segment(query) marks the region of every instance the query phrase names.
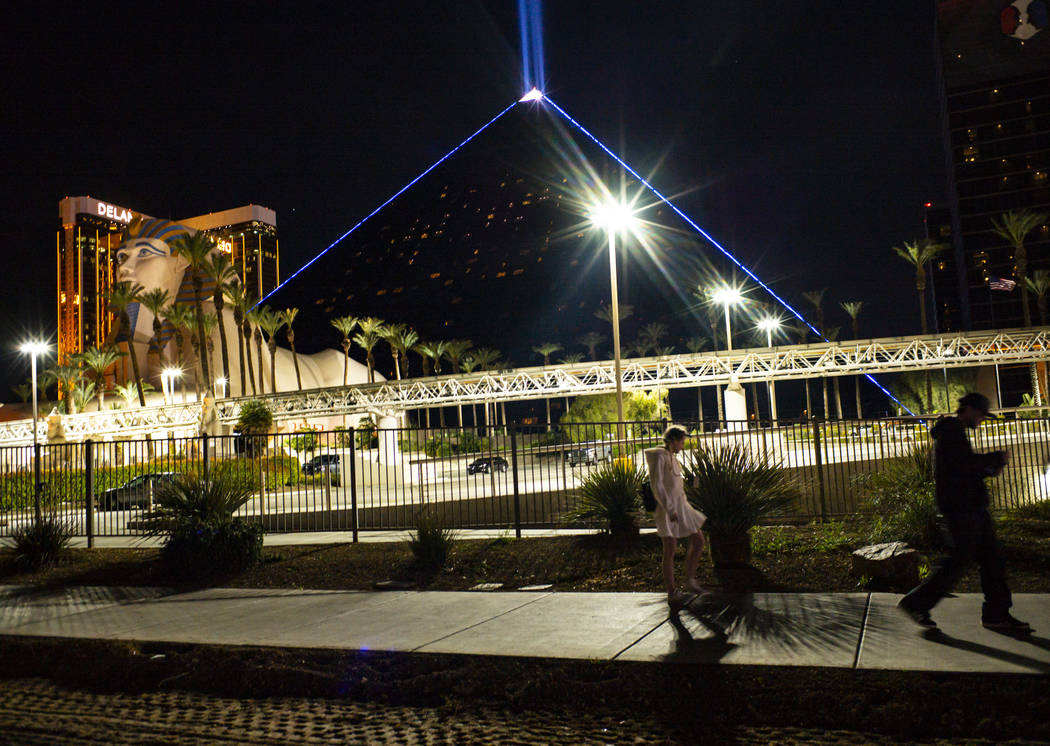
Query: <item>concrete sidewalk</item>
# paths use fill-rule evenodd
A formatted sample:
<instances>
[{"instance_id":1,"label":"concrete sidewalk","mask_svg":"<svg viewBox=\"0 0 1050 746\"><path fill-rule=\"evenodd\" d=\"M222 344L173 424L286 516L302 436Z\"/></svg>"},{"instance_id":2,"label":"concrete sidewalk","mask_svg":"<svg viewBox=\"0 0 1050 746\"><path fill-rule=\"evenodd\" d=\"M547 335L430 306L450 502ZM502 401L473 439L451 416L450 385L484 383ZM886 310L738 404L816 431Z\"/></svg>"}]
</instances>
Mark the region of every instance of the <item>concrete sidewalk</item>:
<instances>
[{"instance_id":1,"label":"concrete sidewalk","mask_svg":"<svg viewBox=\"0 0 1050 746\"><path fill-rule=\"evenodd\" d=\"M1014 613L1033 624L1037 634L1020 640L981 628L979 594L964 594L944 600L933 613L942 631L926 635L893 607L900 596L885 593L707 595L675 614L670 614L663 593L336 591L269 589L210 589L177 594L162 588L77 587L45 591L19 586L0 586L0 635L36 636L117 640L559 658L912 670L1050 674L1050 594L1017 594Z\"/></svg>"}]
</instances>

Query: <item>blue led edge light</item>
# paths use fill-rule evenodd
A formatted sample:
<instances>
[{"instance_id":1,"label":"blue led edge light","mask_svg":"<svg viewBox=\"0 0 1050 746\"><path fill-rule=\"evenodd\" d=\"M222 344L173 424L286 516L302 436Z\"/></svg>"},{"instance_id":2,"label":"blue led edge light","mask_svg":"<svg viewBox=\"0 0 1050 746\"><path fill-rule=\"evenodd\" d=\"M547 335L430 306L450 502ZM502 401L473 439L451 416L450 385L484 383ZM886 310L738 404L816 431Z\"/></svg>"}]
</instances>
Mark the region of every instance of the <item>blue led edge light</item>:
<instances>
[{"instance_id":1,"label":"blue led edge light","mask_svg":"<svg viewBox=\"0 0 1050 746\"><path fill-rule=\"evenodd\" d=\"M721 252L792 314L826 342L831 342L823 336L818 329L805 319L802 315L779 296L765 283L686 214L632 168L613 151L545 94L543 100L550 104L568 121L613 159L702 236ZM913 412L869 374L863 374L874 385L911 415L916 416Z\"/></svg>"},{"instance_id":2,"label":"blue led edge light","mask_svg":"<svg viewBox=\"0 0 1050 746\"><path fill-rule=\"evenodd\" d=\"M252 308L256 308L277 292L338 244L358 228L375 215L477 136L503 116L519 102L515 101L452 149L390 197L315 256L257 302Z\"/></svg>"}]
</instances>

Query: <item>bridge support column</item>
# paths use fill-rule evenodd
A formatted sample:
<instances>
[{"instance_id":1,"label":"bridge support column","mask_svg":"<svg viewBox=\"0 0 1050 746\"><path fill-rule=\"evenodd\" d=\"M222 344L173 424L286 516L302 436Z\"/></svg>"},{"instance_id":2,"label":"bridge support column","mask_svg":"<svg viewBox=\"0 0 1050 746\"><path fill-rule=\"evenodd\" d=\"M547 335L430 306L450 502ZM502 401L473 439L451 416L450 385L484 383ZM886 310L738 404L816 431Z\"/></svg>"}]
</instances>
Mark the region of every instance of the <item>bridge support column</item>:
<instances>
[{"instance_id":1,"label":"bridge support column","mask_svg":"<svg viewBox=\"0 0 1050 746\"><path fill-rule=\"evenodd\" d=\"M379 462L383 464L395 464L401 461L399 442L400 432L398 418L393 415L385 415L378 418L379 439L378 446L378 452Z\"/></svg>"},{"instance_id":2,"label":"bridge support column","mask_svg":"<svg viewBox=\"0 0 1050 746\"><path fill-rule=\"evenodd\" d=\"M746 395L743 387L734 376L730 383L726 388L724 393L726 426L728 430L742 430L747 428L747 412Z\"/></svg>"}]
</instances>

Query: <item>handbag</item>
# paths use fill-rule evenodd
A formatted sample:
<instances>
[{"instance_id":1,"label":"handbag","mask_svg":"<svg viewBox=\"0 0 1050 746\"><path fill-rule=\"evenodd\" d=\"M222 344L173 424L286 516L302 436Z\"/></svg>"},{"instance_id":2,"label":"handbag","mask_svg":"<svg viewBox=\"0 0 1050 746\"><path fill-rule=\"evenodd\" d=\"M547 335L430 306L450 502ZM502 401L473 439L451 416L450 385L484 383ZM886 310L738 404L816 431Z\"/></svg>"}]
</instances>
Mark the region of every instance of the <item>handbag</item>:
<instances>
[{"instance_id":1,"label":"handbag","mask_svg":"<svg viewBox=\"0 0 1050 746\"><path fill-rule=\"evenodd\" d=\"M649 479L645 479L641 485L641 491L642 503L645 510L649 512L655 511L657 507L657 503Z\"/></svg>"}]
</instances>

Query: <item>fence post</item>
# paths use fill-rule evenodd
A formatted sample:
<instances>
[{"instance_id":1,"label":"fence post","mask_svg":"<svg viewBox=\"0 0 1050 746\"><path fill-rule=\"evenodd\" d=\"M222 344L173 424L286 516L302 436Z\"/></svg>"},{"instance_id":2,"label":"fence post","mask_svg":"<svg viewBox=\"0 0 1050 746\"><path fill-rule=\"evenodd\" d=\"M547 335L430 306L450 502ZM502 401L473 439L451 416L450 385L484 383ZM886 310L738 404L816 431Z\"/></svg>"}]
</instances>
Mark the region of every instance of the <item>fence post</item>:
<instances>
[{"instance_id":1,"label":"fence post","mask_svg":"<svg viewBox=\"0 0 1050 746\"><path fill-rule=\"evenodd\" d=\"M85 523L88 548L92 548L94 544L94 500L95 496L94 483L94 464L93 443L92 439L87 439L84 443L84 462L86 506Z\"/></svg>"},{"instance_id":2,"label":"fence post","mask_svg":"<svg viewBox=\"0 0 1050 746\"><path fill-rule=\"evenodd\" d=\"M209 480L210 472L210 460L209 437L207 433L203 433L202 438L202 470L203 478L205 481Z\"/></svg>"},{"instance_id":3,"label":"fence post","mask_svg":"<svg viewBox=\"0 0 1050 746\"><path fill-rule=\"evenodd\" d=\"M823 462L821 450L820 422L815 418L811 419L812 424L814 447L816 469L818 484L818 494L819 498L822 524L827 521L826 501L825 492L825 484L823 470Z\"/></svg>"},{"instance_id":4,"label":"fence post","mask_svg":"<svg viewBox=\"0 0 1050 746\"><path fill-rule=\"evenodd\" d=\"M521 538L520 493L519 495L518 464L517 435L518 429L517 424L510 425L511 447L511 462L513 485L514 507L515 526L516 538Z\"/></svg>"},{"instance_id":5,"label":"fence post","mask_svg":"<svg viewBox=\"0 0 1050 746\"><path fill-rule=\"evenodd\" d=\"M38 527L42 521L41 492L41 466L40 462L41 454L41 447L39 443L34 443L33 447L34 455L34 503L35 519Z\"/></svg>"},{"instance_id":6,"label":"fence post","mask_svg":"<svg viewBox=\"0 0 1050 746\"><path fill-rule=\"evenodd\" d=\"M359 533L358 510L356 484L356 462L355 449L356 443L355 430L352 426L348 431L348 435L350 444L349 475L351 502L352 539L355 544L359 541Z\"/></svg>"}]
</instances>

